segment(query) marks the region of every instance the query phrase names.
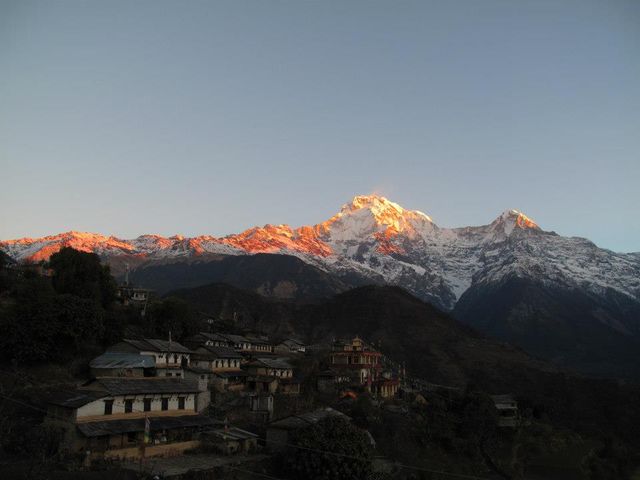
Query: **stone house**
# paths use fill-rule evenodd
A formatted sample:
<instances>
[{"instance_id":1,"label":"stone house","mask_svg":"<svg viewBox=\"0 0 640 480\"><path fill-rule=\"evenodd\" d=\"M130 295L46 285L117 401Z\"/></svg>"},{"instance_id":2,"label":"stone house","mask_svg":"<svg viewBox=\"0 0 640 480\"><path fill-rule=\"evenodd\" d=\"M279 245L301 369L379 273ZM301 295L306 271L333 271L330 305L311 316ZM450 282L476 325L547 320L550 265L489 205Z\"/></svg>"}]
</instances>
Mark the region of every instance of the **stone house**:
<instances>
[{"instance_id":1,"label":"stone house","mask_svg":"<svg viewBox=\"0 0 640 480\"><path fill-rule=\"evenodd\" d=\"M350 421L350 417L340 412L328 407L297 415L293 415L280 419L274 421L268 424L266 432L266 445L267 449L273 452L285 450L289 443L291 434L297 430L306 428L319 422L320 421L330 417L341 417Z\"/></svg>"},{"instance_id":2,"label":"stone house","mask_svg":"<svg viewBox=\"0 0 640 480\"><path fill-rule=\"evenodd\" d=\"M89 365L92 377L121 377L125 376L148 377L156 375L155 362L155 358L151 355L142 355L138 353L118 352L106 352L92 360Z\"/></svg>"},{"instance_id":3,"label":"stone house","mask_svg":"<svg viewBox=\"0 0 640 480\"><path fill-rule=\"evenodd\" d=\"M233 342L219 334L213 333L204 332L200 332L190 337L185 341L186 345L192 349L196 349L201 346L205 346L226 347L233 348Z\"/></svg>"},{"instance_id":4,"label":"stone house","mask_svg":"<svg viewBox=\"0 0 640 480\"><path fill-rule=\"evenodd\" d=\"M108 348L106 352L118 352L137 353L141 355L146 355L154 357L156 371L158 376L168 376L183 377L184 374L183 369L190 365L190 357L193 352L189 349L177 342L158 339L125 339L120 342Z\"/></svg>"},{"instance_id":5,"label":"stone house","mask_svg":"<svg viewBox=\"0 0 640 480\"><path fill-rule=\"evenodd\" d=\"M235 427L224 426L224 427L205 433L203 440L211 445L220 453L227 455L231 455L241 453L248 454L255 453L258 449L258 435Z\"/></svg>"},{"instance_id":6,"label":"stone house","mask_svg":"<svg viewBox=\"0 0 640 480\"><path fill-rule=\"evenodd\" d=\"M297 340L293 339L286 339L275 346L274 351L278 353L305 353L307 347L303 343Z\"/></svg>"},{"instance_id":7,"label":"stone house","mask_svg":"<svg viewBox=\"0 0 640 480\"><path fill-rule=\"evenodd\" d=\"M293 368L286 358L282 358L260 357L248 363L245 367L248 372L252 375L257 375L281 378L293 378Z\"/></svg>"},{"instance_id":8,"label":"stone house","mask_svg":"<svg viewBox=\"0 0 640 480\"><path fill-rule=\"evenodd\" d=\"M211 377L211 384L214 389L221 392L226 391L239 391L244 389L246 382L247 373L241 369L242 355L229 347L206 346L206 345L197 348L192 357L192 364L199 369L205 369L212 373Z\"/></svg>"},{"instance_id":9,"label":"stone house","mask_svg":"<svg viewBox=\"0 0 640 480\"><path fill-rule=\"evenodd\" d=\"M178 454L199 446L199 432L215 426L217 422L210 418L199 414L198 396L200 392L197 384L183 379L160 377L118 377L94 379L77 390L54 395L49 399L45 423L65 428L64 444L71 452L83 452L89 458L135 458Z\"/></svg>"}]
</instances>

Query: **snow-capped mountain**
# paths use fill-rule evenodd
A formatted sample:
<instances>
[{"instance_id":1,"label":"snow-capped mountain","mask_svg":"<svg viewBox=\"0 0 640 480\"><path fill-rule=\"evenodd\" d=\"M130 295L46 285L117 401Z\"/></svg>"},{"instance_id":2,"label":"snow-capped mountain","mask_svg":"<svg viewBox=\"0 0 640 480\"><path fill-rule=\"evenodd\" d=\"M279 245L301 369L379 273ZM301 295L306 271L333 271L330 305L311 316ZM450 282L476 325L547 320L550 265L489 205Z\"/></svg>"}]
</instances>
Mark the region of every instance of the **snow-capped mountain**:
<instances>
[{"instance_id":1,"label":"snow-capped mountain","mask_svg":"<svg viewBox=\"0 0 640 480\"><path fill-rule=\"evenodd\" d=\"M636 254L623 254L601 249L586 239L564 237L543 230L524 214L515 210L506 210L488 225L462 228L440 228L425 213L405 209L381 196L357 196L335 215L323 223L294 229L286 225L268 225L252 228L242 233L219 238L211 236L194 237L146 235L130 240L90 233L71 232L35 239L25 238L0 242L0 248L16 261L43 261L64 246L97 253L119 272L125 259L133 267L158 262L204 259L211 256L262 253L279 253L293 255L314 266L343 279L353 275L398 285L446 310L452 310L458 300L472 285L498 281L507 276L525 277L568 288L579 288L600 296L610 288L638 302L640 298L640 257Z\"/></svg>"},{"instance_id":2,"label":"snow-capped mountain","mask_svg":"<svg viewBox=\"0 0 640 480\"><path fill-rule=\"evenodd\" d=\"M91 233L69 232L37 239L26 238L0 242L0 248L16 261L43 261L64 246L99 254L117 276L129 268L132 282L163 292L220 282L271 296L304 300L330 296L354 286L372 283L398 285L486 333L515 344L536 355L591 374L640 379L640 365L636 358L640 347L640 253L617 253L600 248L584 238L565 237L546 231L518 210L506 210L488 225L458 228L440 228L423 212L408 210L382 196L357 196L327 221L311 226L267 225L224 237L203 236L195 237L144 235L130 241Z\"/></svg>"}]
</instances>

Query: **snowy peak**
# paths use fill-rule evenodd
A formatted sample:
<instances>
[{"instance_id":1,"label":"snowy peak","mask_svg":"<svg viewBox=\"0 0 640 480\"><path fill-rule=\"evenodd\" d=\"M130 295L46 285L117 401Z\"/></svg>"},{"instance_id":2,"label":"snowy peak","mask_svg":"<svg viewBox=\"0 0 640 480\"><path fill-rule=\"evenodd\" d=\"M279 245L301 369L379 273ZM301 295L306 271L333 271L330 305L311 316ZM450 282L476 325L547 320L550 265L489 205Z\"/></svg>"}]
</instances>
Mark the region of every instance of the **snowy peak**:
<instances>
[{"instance_id":1,"label":"snowy peak","mask_svg":"<svg viewBox=\"0 0 640 480\"><path fill-rule=\"evenodd\" d=\"M325 237L338 242L348 241L367 240L383 234L388 238L402 233L411 236L436 228L430 217L421 212L407 210L395 203L390 201L384 197L376 195L362 195L354 197L351 203L343 205L340 212L325 222L316 226L316 230Z\"/></svg>"},{"instance_id":2,"label":"snowy peak","mask_svg":"<svg viewBox=\"0 0 640 480\"><path fill-rule=\"evenodd\" d=\"M403 219L412 218L418 219L432 223L431 217L419 211L410 211L405 209L398 204L393 202L382 196L374 195L360 195L354 197L351 203L343 205L340 214L344 215L362 210L370 212L376 220L379 225L391 226L400 231L399 225Z\"/></svg>"},{"instance_id":3,"label":"snowy peak","mask_svg":"<svg viewBox=\"0 0 640 480\"><path fill-rule=\"evenodd\" d=\"M491 223L494 231L503 233L508 236L511 235L514 230L530 230L528 229L539 231L541 230L538 224L521 212L515 209L509 209L511 210L506 210L497 218Z\"/></svg>"}]
</instances>

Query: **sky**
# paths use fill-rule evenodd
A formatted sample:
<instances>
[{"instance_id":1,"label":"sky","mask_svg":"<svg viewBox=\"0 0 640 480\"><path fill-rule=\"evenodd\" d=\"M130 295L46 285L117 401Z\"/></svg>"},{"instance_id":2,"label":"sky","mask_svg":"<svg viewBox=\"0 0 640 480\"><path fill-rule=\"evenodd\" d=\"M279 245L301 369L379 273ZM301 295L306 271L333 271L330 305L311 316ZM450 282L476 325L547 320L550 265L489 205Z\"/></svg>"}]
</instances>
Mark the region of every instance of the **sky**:
<instances>
[{"instance_id":1,"label":"sky","mask_svg":"<svg viewBox=\"0 0 640 480\"><path fill-rule=\"evenodd\" d=\"M160 0L60 1L0 0L0 239L34 237L71 230L88 231L130 238L146 233L221 236L268 223L297 226L325 221L356 194L379 193L407 208L424 211L443 227L487 224L509 207L523 211L545 230L592 239L597 245L617 251L640 251L640 1L630 0L345 1L164 1Z\"/></svg>"}]
</instances>

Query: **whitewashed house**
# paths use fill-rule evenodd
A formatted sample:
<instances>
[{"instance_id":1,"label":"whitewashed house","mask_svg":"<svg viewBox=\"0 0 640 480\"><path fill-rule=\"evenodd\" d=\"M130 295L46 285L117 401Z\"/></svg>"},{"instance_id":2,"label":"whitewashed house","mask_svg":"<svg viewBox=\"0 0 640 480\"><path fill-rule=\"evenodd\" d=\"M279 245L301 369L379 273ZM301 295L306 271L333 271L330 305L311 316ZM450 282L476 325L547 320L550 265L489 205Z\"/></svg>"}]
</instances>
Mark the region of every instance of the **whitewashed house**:
<instances>
[{"instance_id":1,"label":"whitewashed house","mask_svg":"<svg viewBox=\"0 0 640 480\"><path fill-rule=\"evenodd\" d=\"M177 342L169 340L153 339L124 339L124 340L110 347L106 352L123 352L136 353L147 356L153 356L156 370L158 376L177 377L183 377L184 373L183 369L189 366L192 352L191 350Z\"/></svg>"},{"instance_id":2,"label":"whitewashed house","mask_svg":"<svg viewBox=\"0 0 640 480\"><path fill-rule=\"evenodd\" d=\"M76 390L52 396L49 400L45 423L65 428L65 446L74 452L83 452L90 458L132 458L169 455L174 455L199 446L198 433L204 429L211 428L219 423L198 413L208 405L199 405L200 388L196 383L177 378L155 377L126 377L120 378L108 377L93 380Z\"/></svg>"}]
</instances>

